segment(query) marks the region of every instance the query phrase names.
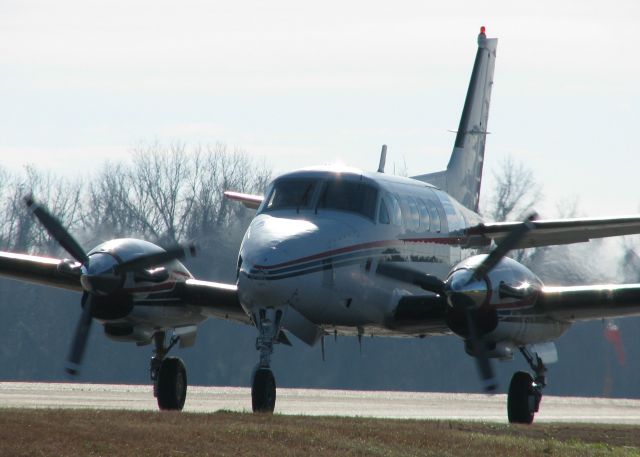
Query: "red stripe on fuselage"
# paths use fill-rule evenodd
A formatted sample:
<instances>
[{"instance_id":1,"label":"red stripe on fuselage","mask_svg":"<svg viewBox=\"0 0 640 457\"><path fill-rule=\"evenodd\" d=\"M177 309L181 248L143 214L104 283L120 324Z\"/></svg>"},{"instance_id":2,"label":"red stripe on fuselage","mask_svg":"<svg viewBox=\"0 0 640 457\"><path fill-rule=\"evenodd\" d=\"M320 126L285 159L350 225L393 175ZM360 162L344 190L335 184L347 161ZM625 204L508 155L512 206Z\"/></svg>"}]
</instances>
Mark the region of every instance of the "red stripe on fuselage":
<instances>
[{"instance_id":1,"label":"red stripe on fuselage","mask_svg":"<svg viewBox=\"0 0 640 457\"><path fill-rule=\"evenodd\" d=\"M368 248L392 246L408 243L427 243L453 245L462 244L463 239L459 237L446 238L414 238L390 240L385 240L363 243L327 251L272 265L254 265L253 269L268 269L279 268L293 265L297 263L301 263L319 259L324 257L331 256Z\"/></svg>"}]
</instances>

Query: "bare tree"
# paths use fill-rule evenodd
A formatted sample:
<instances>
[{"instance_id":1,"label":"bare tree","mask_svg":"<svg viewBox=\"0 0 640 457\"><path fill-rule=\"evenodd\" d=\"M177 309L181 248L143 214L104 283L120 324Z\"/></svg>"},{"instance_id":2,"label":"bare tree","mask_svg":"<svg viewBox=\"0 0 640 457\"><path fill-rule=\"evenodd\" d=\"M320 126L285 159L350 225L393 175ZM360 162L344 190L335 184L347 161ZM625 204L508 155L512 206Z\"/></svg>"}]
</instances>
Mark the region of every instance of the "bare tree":
<instances>
[{"instance_id":1,"label":"bare tree","mask_svg":"<svg viewBox=\"0 0 640 457\"><path fill-rule=\"evenodd\" d=\"M493 174L495 182L487 214L495 221L517 220L522 218L533 209L534 205L542 199L540 187L536 182L532 172L525 164L509 156L500 163L498 168Z\"/></svg>"},{"instance_id":2,"label":"bare tree","mask_svg":"<svg viewBox=\"0 0 640 457\"><path fill-rule=\"evenodd\" d=\"M60 252L60 247L39 224L35 222L26 207L24 200L25 196L32 194L38 202L45 205L61 221L63 225L71 230L77 229L81 218L82 209L80 197L83 183L79 180L68 180L49 172L43 172L34 166L30 165L24 168L21 174L14 175L9 179L8 190L4 195L3 207L4 211L3 232L2 237L5 241L5 246L10 249L23 251L54 254Z\"/></svg>"},{"instance_id":3,"label":"bare tree","mask_svg":"<svg viewBox=\"0 0 640 457\"><path fill-rule=\"evenodd\" d=\"M175 143L166 147L158 143L134 149L131 164L108 164L90 185L88 210L84 221L90 232L95 234L117 236L138 236L166 245L197 238L204 239L208 236L216 238L244 215L238 205L230 205L223 196L224 190L231 189L243 192L261 192L270 178L270 172L265 166L257 166L244 151L229 152L223 143L207 147L198 146L189 151L183 143Z\"/></svg>"}]
</instances>

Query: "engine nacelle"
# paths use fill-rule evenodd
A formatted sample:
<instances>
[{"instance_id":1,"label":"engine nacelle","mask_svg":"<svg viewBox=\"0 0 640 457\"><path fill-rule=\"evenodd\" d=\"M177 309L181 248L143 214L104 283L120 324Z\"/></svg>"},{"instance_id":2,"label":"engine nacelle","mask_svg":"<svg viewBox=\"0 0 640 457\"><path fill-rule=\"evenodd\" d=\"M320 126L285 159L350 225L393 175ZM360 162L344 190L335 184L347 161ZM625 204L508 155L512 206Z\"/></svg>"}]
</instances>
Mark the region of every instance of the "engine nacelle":
<instances>
[{"instance_id":1,"label":"engine nacelle","mask_svg":"<svg viewBox=\"0 0 640 457\"><path fill-rule=\"evenodd\" d=\"M485 335L491 333L497 329L499 321L498 311L521 310L534 306L539 292L543 285L541 280L525 266L514 260L507 257L502 258L489 272L478 279L474 279L474 274L481 263L486 259L487 255L477 255L458 264L451 271L445 283L445 288L450 305L450 309L447 315L447 324L453 332L465 338L469 336L467 311L467 307L474 307L474 318L479 332ZM500 348L495 356L499 358L508 357L506 352Z\"/></svg>"},{"instance_id":2,"label":"engine nacelle","mask_svg":"<svg viewBox=\"0 0 640 457\"><path fill-rule=\"evenodd\" d=\"M154 333L154 328L138 325L134 326L129 324L112 324L108 323L104 325L104 330L107 337L115 341L124 342L135 342L140 345L146 344L150 343Z\"/></svg>"},{"instance_id":3,"label":"engine nacelle","mask_svg":"<svg viewBox=\"0 0 640 457\"><path fill-rule=\"evenodd\" d=\"M478 308L489 306L502 309L532 307L535 303L539 291L543 286L542 281L530 270L519 262L507 257L502 258L493 269L478 280L471 279L475 270L485 259L487 255L478 255L469 258L455 266L451 271L446 281L447 288L453 293L461 293L473 301Z\"/></svg>"}]
</instances>

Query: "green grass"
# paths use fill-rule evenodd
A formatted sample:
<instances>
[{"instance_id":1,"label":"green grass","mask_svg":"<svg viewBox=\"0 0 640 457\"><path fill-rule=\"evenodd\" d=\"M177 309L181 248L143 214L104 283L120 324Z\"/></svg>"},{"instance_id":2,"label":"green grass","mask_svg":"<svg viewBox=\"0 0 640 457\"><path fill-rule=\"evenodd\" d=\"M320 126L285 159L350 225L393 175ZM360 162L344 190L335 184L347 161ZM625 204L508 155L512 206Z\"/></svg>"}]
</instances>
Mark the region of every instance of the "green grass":
<instances>
[{"instance_id":1,"label":"green grass","mask_svg":"<svg viewBox=\"0 0 640 457\"><path fill-rule=\"evenodd\" d=\"M514 426L486 423L446 421L391 420L359 418L291 416L222 412L206 414L88 410L0 409L0 456L308 456L553 456L640 456L640 435L634 426L537 424L530 426Z\"/></svg>"}]
</instances>

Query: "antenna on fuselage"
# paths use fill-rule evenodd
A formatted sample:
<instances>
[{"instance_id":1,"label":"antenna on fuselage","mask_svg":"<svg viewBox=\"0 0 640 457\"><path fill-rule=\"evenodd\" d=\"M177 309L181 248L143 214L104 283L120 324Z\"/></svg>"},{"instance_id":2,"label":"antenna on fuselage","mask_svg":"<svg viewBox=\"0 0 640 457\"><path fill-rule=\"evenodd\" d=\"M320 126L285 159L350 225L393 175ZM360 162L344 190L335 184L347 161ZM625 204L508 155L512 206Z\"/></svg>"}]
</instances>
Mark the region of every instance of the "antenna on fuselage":
<instances>
[{"instance_id":1,"label":"antenna on fuselage","mask_svg":"<svg viewBox=\"0 0 640 457\"><path fill-rule=\"evenodd\" d=\"M377 171L384 174L384 170L386 162L387 145L383 143L380 158L379 166Z\"/></svg>"}]
</instances>

